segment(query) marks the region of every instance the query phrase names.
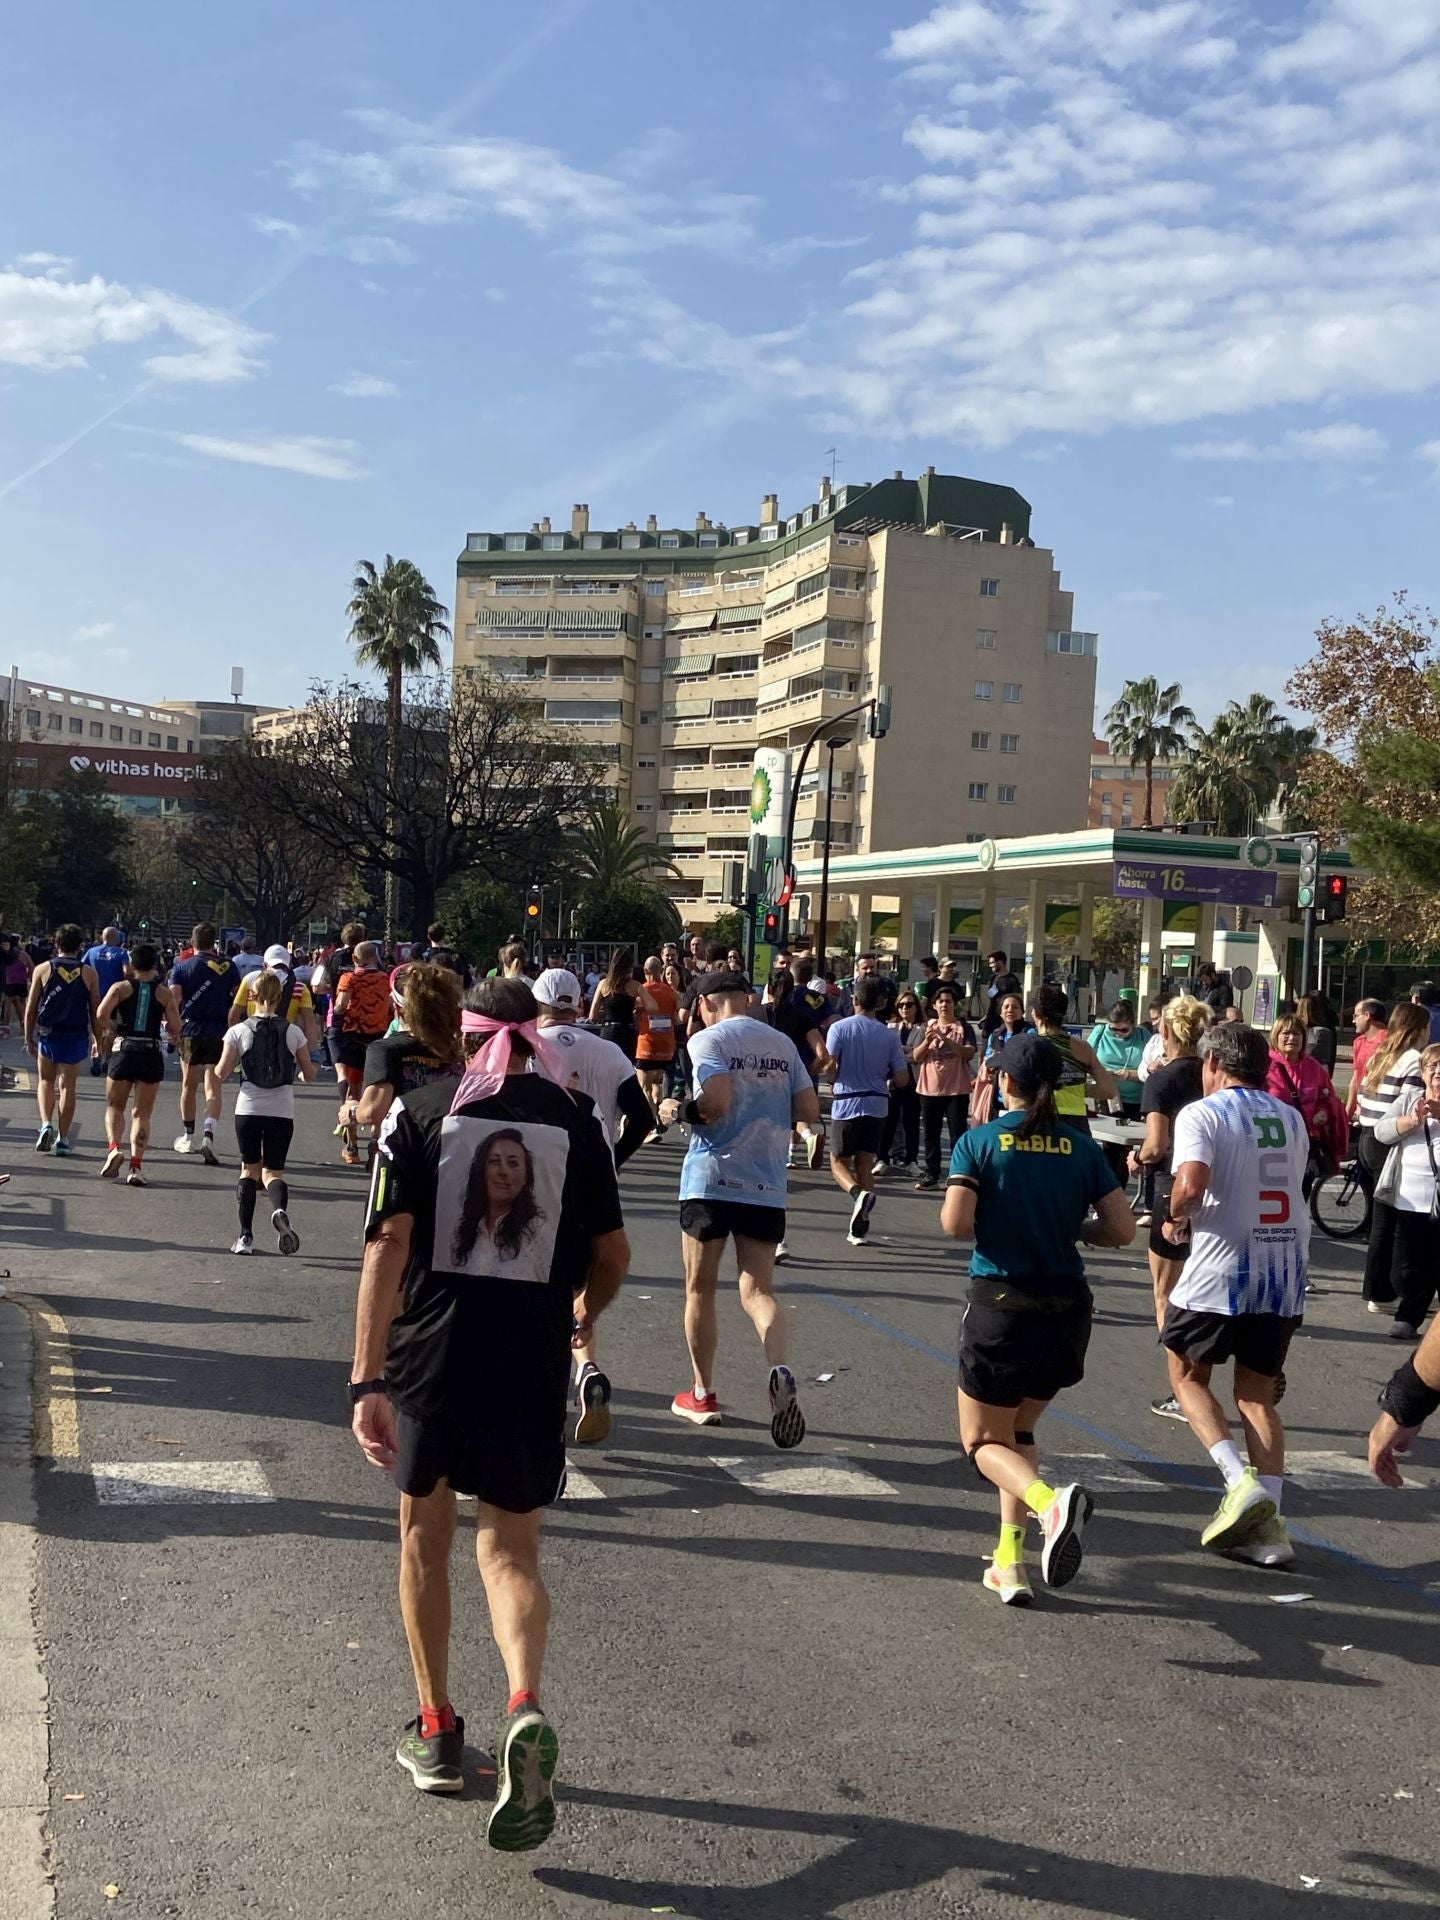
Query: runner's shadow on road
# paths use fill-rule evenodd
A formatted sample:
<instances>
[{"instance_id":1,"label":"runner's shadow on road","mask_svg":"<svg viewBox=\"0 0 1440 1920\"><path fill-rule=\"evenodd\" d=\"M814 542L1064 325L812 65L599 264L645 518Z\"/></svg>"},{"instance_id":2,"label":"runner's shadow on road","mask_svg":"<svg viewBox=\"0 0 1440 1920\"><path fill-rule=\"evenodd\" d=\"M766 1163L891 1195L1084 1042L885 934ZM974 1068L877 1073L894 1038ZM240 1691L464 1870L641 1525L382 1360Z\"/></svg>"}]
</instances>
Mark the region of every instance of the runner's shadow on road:
<instances>
[{"instance_id":1,"label":"runner's shadow on road","mask_svg":"<svg viewBox=\"0 0 1440 1920\"><path fill-rule=\"evenodd\" d=\"M691 1885L540 1866L534 1879L559 1893L640 1912L670 1910L689 1920L838 1920L869 1902L917 1893L957 1874L976 1876L973 1888L948 1884L946 1894L971 1912L975 1893L1001 1896L1049 1911L1090 1913L1118 1920L1213 1920L1218 1913L1254 1914L1277 1920L1372 1920L1381 1907L1374 1895L1435 1887L1434 1868L1397 1857L1367 1854L1342 1855L1366 1872L1355 1874L1349 1890L1281 1886L1239 1874L1183 1872L1079 1857L974 1833L852 1813L827 1814L570 1787L564 1793L565 1803L659 1820L719 1825L734 1832L812 1839L825 1850L820 1857L766 1884Z\"/></svg>"},{"instance_id":2,"label":"runner's shadow on road","mask_svg":"<svg viewBox=\"0 0 1440 1920\"><path fill-rule=\"evenodd\" d=\"M164 1303L116 1295L94 1296L66 1292L53 1295L54 1304L61 1307L70 1319L93 1318L106 1321L143 1321L184 1325L279 1325L312 1324L305 1316Z\"/></svg>"}]
</instances>

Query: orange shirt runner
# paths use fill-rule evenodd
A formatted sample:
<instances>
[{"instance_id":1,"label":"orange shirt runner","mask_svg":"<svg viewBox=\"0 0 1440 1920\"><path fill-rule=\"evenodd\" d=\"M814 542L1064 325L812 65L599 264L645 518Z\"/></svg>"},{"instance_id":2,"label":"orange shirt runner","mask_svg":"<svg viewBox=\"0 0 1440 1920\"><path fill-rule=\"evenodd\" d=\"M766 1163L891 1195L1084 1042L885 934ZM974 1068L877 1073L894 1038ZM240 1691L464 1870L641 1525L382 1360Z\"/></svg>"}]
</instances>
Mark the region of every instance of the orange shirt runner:
<instances>
[{"instance_id":1,"label":"orange shirt runner","mask_svg":"<svg viewBox=\"0 0 1440 1920\"><path fill-rule=\"evenodd\" d=\"M674 989L667 984L647 981L646 989L657 1004L657 1014L641 1014L636 1049L636 1064L663 1065L675 1056L679 999Z\"/></svg>"}]
</instances>

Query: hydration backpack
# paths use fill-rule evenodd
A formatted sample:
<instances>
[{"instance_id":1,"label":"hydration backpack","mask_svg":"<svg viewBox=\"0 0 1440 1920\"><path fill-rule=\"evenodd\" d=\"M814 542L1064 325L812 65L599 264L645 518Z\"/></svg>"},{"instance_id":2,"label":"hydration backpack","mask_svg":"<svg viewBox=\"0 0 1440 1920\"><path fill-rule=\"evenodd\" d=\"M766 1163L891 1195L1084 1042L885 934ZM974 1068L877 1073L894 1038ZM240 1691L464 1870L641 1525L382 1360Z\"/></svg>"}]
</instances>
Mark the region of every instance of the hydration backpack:
<instances>
[{"instance_id":1,"label":"hydration backpack","mask_svg":"<svg viewBox=\"0 0 1440 1920\"><path fill-rule=\"evenodd\" d=\"M276 1090L294 1084L295 1062L288 1045L288 1022L275 1015L259 1015L252 1019L253 1040L242 1058L242 1073L245 1080L259 1091Z\"/></svg>"}]
</instances>

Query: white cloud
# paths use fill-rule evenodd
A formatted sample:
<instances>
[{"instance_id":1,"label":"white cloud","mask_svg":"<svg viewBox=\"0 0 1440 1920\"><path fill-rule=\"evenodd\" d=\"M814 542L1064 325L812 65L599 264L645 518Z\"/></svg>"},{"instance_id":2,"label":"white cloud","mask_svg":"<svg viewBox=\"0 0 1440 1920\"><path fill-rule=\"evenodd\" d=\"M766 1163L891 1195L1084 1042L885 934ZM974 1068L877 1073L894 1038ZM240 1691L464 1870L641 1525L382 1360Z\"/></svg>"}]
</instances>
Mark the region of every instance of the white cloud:
<instances>
[{"instance_id":1,"label":"white cloud","mask_svg":"<svg viewBox=\"0 0 1440 1920\"><path fill-rule=\"evenodd\" d=\"M74 637L77 641L86 642L98 641L109 637L117 630L114 621L99 621L78 627L75 631Z\"/></svg>"},{"instance_id":2,"label":"white cloud","mask_svg":"<svg viewBox=\"0 0 1440 1920\"><path fill-rule=\"evenodd\" d=\"M1175 446L1172 451L1176 458L1195 461L1253 462L1276 461L1311 461L1347 464L1372 463L1384 458L1389 446L1384 436L1377 431L1352 423L1334 423L1313 429L1291 429L1277 443L1259 444L1247 438L1203 441Z\"/></svg>"},{"instance_id":3,"label":"white cloud","mask_svg":"<svg viewBox=\"0 0 1440 1920\"><path fill-rule=\"evenodd\" d=\"M1399 7L1386 0L1328 0L1315 24L1290 42L1277 46L1261 57L1261 75L1275 81L1297 76L1344 82L1359 73L1392 67L1431 46L1440 30L1440 0L1406 0Z\"/></svg>"},{"instance_id":4,"label":"white cloud","mask_svg":"<svg viewBox=\"0 0 1440 1920\"><path fill-rule=\"evenodd\" d=\"M1227 495L1216 495L1208 497L1206 504L1218 509L1225 509L1232 508L1235 504L1235 496Z\"/></svg>"},{"instance_id":5,"label":"white cloud","mask_svg":"<svg viewBox=\"0 0 1440 1920\"><path fill-rule=\"evenodd\" d=\"M379 376L351 373L330 387L330 391L345 397L364 399L397 397L401 391L398 385L389 379Z\"/></svg>"},{"instance_id":6,"label":"white cloud","mask_svg":"<svg viewBox=\"0 0 1440 1920\"><path fill-rule=\"evenodd\" d=\"M299 242L303 237L303 229L291 221L276 217L264 215L252 215L249 219L250 226L264 237L279 239L289 242Z\"/></svg>"},{"instance_id":7,"label":"white cloud","mask_svg":"<svg viewBox=\"0 0 1440 1920\"><path fill-rule=\"evenodd\" d=\"M385 264L405 265L413 263L416 258L414 251L388 236L364 234L350 237L341 243L341 251L352 264L367 266Z\"/></svg>"},{"instance_id":8,"label":"white cloud","mask_svg":"<svg viewBox=\"0 0 1440 1920\"><path fill-rule=\"evenodd\" d=\"M46 251L31 251L18 256L11 264L22 269L34 269L49 275L66 275L72 270L75 263L72 256L61 255Z\"/></svg>"},{"instance_id":9,"label":"white cloud","mask_svg":"<svg viewBox=\"0 0 1440 1920\"><path fill-rule=\"evenodd\" d=\"M28 275L12 268L0 270L0 362L45 372L83 367L95 350L169 341L166 350L152 353L142 364L152 379L164 382L220 383L245 378L259 370L264 337L234 317L159 288L136 291L96 275L75 281L51 271Z\"/></svg>"},{"instance_id":10,"label":"white cloud","mask_svg":"<svg viewBox=\"0 0 1440 1920\"><path fill-rule=\"evenodd\" d=\"M368 477L355 460L356 444L353 440L249 434L241 436L224 436L179 432L165 436L176 443L213 459L265 467L320 479L350 480Z\"/></svg>"},{"instance_id":11,"label":"white cloud","mask_svg":"<svg viewBox=\"0 0 1440 1920\"><path fill-rule=\"evenodd\" d=\"M1440 476L1440 439L1434 439L1420 445L1416 450L1417 457L1428 460L1436 468L1437 476Z\"/></svg>"}]
</instances>

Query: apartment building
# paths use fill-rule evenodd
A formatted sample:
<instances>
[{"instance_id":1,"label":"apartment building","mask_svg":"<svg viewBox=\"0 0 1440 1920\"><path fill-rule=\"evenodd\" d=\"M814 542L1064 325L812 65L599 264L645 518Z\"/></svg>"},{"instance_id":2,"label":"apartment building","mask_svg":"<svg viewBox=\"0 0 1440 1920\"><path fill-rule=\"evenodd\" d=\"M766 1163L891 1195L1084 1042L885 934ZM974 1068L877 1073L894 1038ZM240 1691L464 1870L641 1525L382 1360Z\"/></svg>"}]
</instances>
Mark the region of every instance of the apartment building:
<instances>
[{"instance_id":1,"label":"apartment building","mask_svg":"<svg viewBox=\"0 0 1440 1920\"><path fill-rule=\"evenodd\" d=\"M722 863L747 848L750 770L756 745L799 748L814 730L851 741L832 756L819 748L801 784L796 833L797 857L820 853L831 763L831 848L847 852L1071 828L1085 818L1094 695L1095 635L1077 631L1051 555L1029 539L1030 505L1012 488L935 473L835 488L822 478L816 500L786 517L770 493L752 525L715 524L702 512L692 528L662 528L654 517L613 530L591 529L587 505L574 506L567 532L542 519L525 532L471 533L456 566L455 664L523 683L548 722L580 729L605 762L623 801L669 851L685 877L670 889L687 920L703 925L721 900ZM893 727L884 742L871 742L846 714L884 683L893 689Z\"/></svg>"},{"instance_id":2,"label":"apartment building","mask_svg":"<svg viewBox=\"0 0 1440 1920\"><path fill-rule=\"evenodd\" d=\"M1088 825L1106 828L1128 828L1142 823L1145 811L1145 772L1143 763L1133 767L1127 758L1118 758L1105 740L1097 737L1092 741ZM1153 826L1166 823L1170 785L1178 763L1160 758L1153 765L1151 814Z\"/></svg>"}]
</instances>

